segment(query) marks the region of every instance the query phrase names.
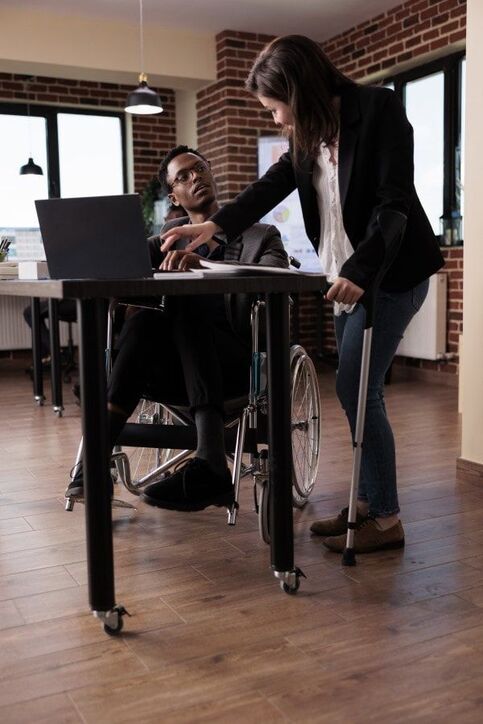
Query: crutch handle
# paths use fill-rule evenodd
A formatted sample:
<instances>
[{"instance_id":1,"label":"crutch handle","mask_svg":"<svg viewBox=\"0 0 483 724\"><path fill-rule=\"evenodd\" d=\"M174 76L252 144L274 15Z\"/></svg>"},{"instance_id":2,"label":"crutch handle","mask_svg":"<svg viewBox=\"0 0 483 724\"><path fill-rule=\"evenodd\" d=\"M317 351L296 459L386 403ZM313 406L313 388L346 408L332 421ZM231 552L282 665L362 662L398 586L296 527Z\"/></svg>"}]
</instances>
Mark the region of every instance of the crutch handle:
<instances>
[{"instance_id":1,"label":"crutch handle","mask_svg":"<svg viewBox=\"0 0 483 724\"><path fill-rule=\"evenodd\" d=\"M384 246L384 255L382 263L371 285L360 299L360 303L366 308L366 318L365 329L369 328L373 326L373 322L375 307L375 302L380 285L385 275L397 256L401 245L407 222L407 216L401 212L396 210L387 209L380 212L377 217L377 221Z\"/></svg>"},{"instance_id":2,"label":"crutch handle","mask_svg":"<svg viewBox=\"0 0 483 724\"><path fill-rule=\"evenodd\" d=\"M407 220L407 216L400 211L387 209L380 212L377 217L377 221L384 246L384 255L382 263L375 276L370 287L366 290L358 302L364 306L366 313L366 318L365 329L369 328L373 326L373 321L376 297L381 283L385 275L395 259L399 251L406 226ZM324 296L332 285L326 281L325 286L321 291Z\"/></svg>"}]
</instances>

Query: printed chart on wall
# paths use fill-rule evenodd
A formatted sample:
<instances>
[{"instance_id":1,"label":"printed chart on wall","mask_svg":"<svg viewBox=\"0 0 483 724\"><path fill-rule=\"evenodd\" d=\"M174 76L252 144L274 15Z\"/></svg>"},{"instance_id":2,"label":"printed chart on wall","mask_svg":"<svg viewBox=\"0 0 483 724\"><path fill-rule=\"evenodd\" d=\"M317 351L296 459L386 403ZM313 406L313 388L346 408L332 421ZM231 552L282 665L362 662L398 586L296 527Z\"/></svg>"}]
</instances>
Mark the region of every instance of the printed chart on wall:
<instances>
[{"instance_id":1,"label":"printed chart on wall","mask_svg":"<svg viewBox=\"0 0 483 724\"><path fill-rule=\"evenodd\" d=\"M297 258L301 263L301 271L320 272L320 263L312 245L306 235L298 193L294 191L268 214L260 220L264 223L272 224L279 229L287 253ZM271 136L267 137L260 137L258 141L258 166L259 176L263 175L271 165L277 161L282 153L288 150L288 141L282 137Z\"/></svg>"}]
</instances>

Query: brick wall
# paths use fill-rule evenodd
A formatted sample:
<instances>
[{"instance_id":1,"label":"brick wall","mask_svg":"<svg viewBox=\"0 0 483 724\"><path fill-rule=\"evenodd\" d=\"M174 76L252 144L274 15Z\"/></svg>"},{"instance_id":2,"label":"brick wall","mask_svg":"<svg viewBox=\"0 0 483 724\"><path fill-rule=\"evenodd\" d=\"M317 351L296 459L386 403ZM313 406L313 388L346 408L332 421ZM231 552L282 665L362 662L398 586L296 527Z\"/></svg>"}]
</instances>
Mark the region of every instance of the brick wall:
<instances>
[{"instance_id":1,"label":"brick wall","mask_svg":"<svg viewBox=\"0 0 483 724\"><path fill-rule=\"evenodd\" d=\"M214 172L219 180L221 202L231 199L257 176L257 136L277 133L270 116L243 88L245 78L256 56L272 37L226 30L217 36L217 82L198 93L198 123L199 147L212 160ZM341 70L359 81L419 57L423 63L427 54L447 48L449 54L452 50L452 45L464 39L466 22L466 0L409 0L323 43L324 49ZM461 331L462 249L453 249L445 252L449 262L449 350L457 354L457 337ZM301 299L300 339L312 352L316 348L319 331L315 296ZM323 311L323 328L324 350L331 354L335 347L331 310L327 305ZM452 362L445 365L408 359L408 364L451 372L457 371L457 358Z\"/></svg>"},{"instance_id":2,"label":"brick wall","mask_svg":"<svg viewBox=\"0 0 483 724\"><path fill-rule=\"evenodd\" d=\"M323 44L324 49L333 61L341 70L355 79L362 80L366 76L382 72L398 64L402 64L419 57L423 60L423 56L450 46L465 38L466 30L466 0L409 0L331 39Z\"/></svg>"},{"instance_id":3,"label":"brick wall","mask_svg":"<svg viewBox=\"0 0 483 724\"><path fill-rule=\"evenodd\" d=\"M33 103L75 106L119 111L123 109L128 94L134 87L109 83L35 76L35 82L29 83L27 95L26 84L30 76L0 73L0 101L12 102L19 101L24 102L29 99ZM140 192L156 173L160 159L176 142L175 95L172 89L159 89L164 110L162 114L151 116L132 116L134 177L135 191Z\"/></svg>"},{"instance_id":4,"label":"brick wall","mask_svg":"<svg viewBox=\"0 0 483 724\"><path fill-rule=\"evenodd\" d=\"M257 139L259 135L277 134L270 115L257 101L244 91L244 81L255 57L269 40L270 36L254 35L240 32L224 31L218 35L216 40L217 62L217 82L200 91L197 97L197 116L199 149L210 158L217 181L220 200L222 203L229 200L257 176Z\"/></svg>"}]
</instances>

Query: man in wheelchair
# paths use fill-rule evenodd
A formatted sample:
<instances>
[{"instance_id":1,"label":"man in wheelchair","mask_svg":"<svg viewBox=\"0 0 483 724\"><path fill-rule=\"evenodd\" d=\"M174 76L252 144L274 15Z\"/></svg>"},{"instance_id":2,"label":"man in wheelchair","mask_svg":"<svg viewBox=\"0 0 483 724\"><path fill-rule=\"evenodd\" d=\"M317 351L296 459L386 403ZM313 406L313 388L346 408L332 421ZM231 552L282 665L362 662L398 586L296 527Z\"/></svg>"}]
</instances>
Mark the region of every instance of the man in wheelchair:
<instances>
[{"instance_id":1,"label":"man in wheelchair","mask_svg":"<svg viewBox=\"0 0 483 724\"><path fill-rule=\"evenodd\" d=\"M245 295L207 296L169 298L164 311L139 309L127 319L120 336L118 352L108 384L108 414L110 443L113 447L124 425L142 397L168 404L188 406L196 427L197 447L194 456L167 477L146 487L142 499L150 505L176 510L201 510L211 505L228 506L233 502L233 489L225 455L224 436L224 401L247 394L251 356L250 323L251 299ZM288 260L278 230L273 226L257 223L235 238L217 237L192 252L184 250L190 239L185 238L167 252L162 251L159 237L150 238L149 243L153 266L164 270L198 268L202 257L213 260L266 265L287 268ZM209 163L201 153L186 146L178 146L170 151L160 163L159 179L172 204L183 206L189 216L168 222L161 231L161 235L174 226L205 221L217 211L216 187ZM66 492L66 497L80 498L83 494L82 469L78 468Z\"/></svg>"}]
</instances>

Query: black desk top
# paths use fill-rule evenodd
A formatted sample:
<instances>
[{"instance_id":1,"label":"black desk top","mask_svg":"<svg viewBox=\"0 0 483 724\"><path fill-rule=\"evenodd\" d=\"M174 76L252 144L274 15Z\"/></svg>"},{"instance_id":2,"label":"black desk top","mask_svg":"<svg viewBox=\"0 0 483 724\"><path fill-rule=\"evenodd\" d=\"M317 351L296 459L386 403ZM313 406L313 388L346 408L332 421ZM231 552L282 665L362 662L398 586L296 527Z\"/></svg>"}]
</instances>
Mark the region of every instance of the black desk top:
<instances>
[{"instance_id":1,"label":"black desk top","mask_svg":"<svg viewBox=\"0 0 483 724\"><path fill-rule=\"evenodd\" d=\"M125 297L155 297L163 295L184 295L238 293L271 293L290 292L295 293L321 290L324 286L325 278L322 274L308 274L295 272L280 274L219 274L202 277L193 273L192 278L177 278L168 274L161 279L141 279L108 281L98 280L0 280L0 295L62 299L114 298Z\"/></svg>"}]
</instances>

